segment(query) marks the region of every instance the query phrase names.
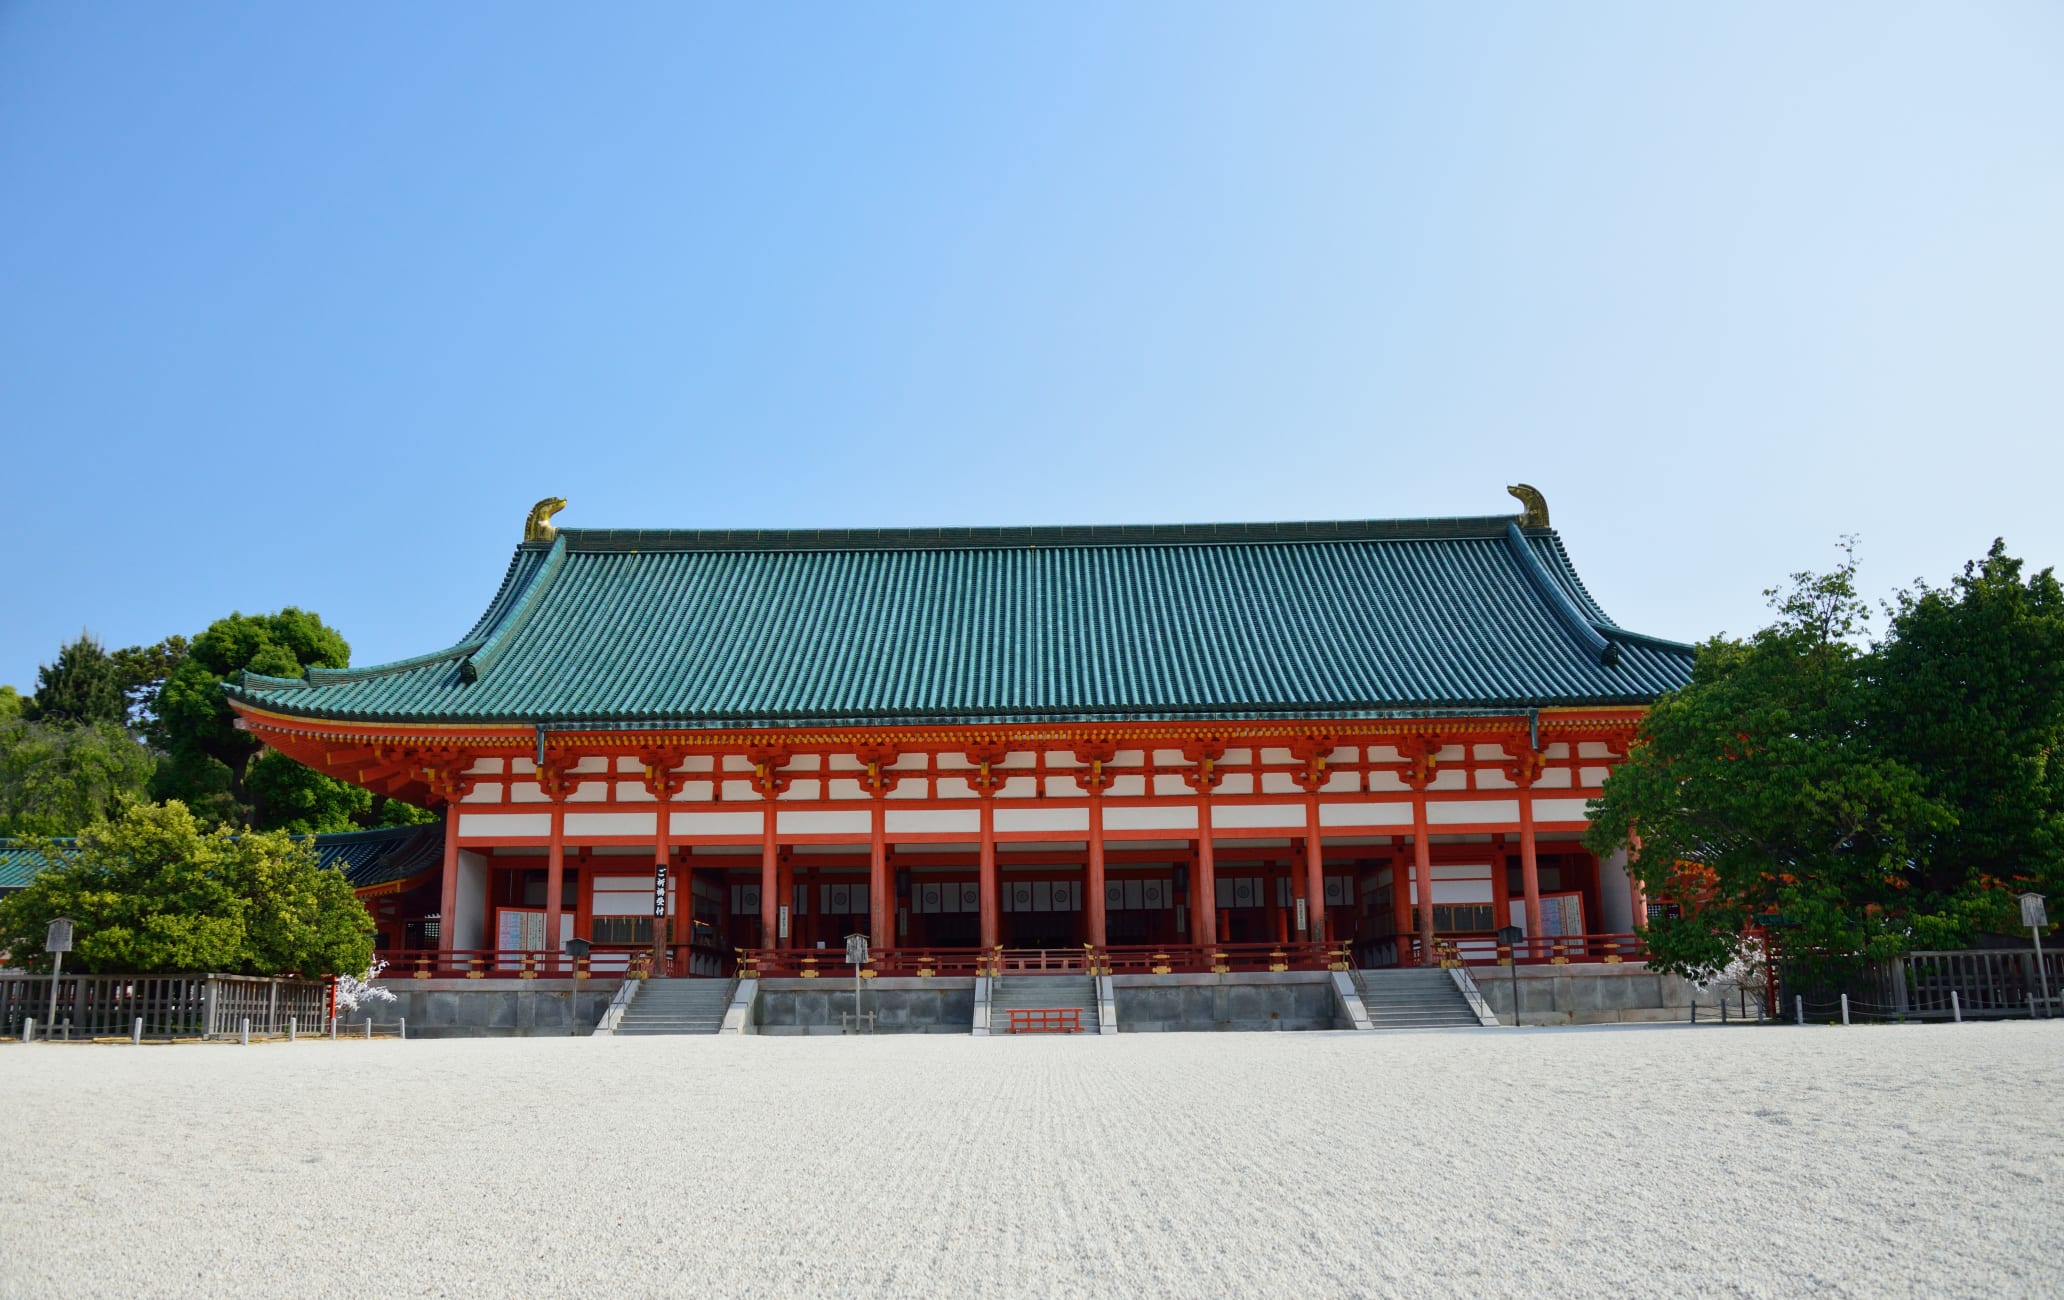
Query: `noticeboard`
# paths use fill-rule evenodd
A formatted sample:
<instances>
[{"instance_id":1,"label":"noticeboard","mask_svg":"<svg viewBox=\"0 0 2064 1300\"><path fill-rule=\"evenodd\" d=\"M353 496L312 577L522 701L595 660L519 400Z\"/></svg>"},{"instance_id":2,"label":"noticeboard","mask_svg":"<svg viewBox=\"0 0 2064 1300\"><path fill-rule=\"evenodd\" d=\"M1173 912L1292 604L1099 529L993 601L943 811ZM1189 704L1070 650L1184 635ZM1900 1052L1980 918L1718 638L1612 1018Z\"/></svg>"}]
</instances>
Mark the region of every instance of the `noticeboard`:
<instances>
[{"instance_id":1,"label":"noticeboard","mask_svg":"<svg viewBox=\"0 0 2064 1300\"><path fill-rule=\"evenodd\" d=\"M2032 929L2046 928L2047 924L2045 901L2042 895L2031 892L2020 896L2022 924Z\"/></svg>"},{"instance_id":2,"label":"noticeboard","mask_svg":"<svg viewBox=\"0 0 2064 1300\"><path fill-rule=\"evenodd\" d=\"M47 953L64 953L72 951L74 923L70 918L59 917L49 922L44 948Z\"/></svg>"}]
</instances>

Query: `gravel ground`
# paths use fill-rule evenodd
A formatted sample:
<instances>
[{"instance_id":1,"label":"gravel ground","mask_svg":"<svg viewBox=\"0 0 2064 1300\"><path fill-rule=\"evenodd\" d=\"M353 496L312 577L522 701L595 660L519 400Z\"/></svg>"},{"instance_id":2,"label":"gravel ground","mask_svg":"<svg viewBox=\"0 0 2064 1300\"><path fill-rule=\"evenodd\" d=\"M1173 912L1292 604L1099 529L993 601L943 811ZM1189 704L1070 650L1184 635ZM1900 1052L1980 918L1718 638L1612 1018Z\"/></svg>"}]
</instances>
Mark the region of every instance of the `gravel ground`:
<instances>
[{"instance_id":1,"label":"gravel ground","mask_svg":"<svg viewBox=\"0 0 2064 1300\"><path fill-rule=\"evenodd\" d=\"M2063 1022L1901 1028L1678 1027L1375 1034L1130 1035L1104 1039L655 1039L0 1047L0 1296L394 1296L1467 1295L2059 1295L2064 1272L2053 1234L2064 1206Z\"/></svg>"}]
</instances>

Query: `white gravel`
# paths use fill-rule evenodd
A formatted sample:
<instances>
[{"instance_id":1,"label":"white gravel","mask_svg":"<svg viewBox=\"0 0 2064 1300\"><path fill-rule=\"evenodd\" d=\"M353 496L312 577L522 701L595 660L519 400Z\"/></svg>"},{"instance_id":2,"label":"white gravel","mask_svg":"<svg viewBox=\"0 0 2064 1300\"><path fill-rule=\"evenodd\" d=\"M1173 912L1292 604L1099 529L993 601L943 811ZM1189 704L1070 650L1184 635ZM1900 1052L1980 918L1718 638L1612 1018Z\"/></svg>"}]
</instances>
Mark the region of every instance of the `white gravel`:
<instances>
[{"instance_id":1,"label":"white gravel","mask_svg":"<svg viewBox=\"0 0 2064 1300\"><path fill-rule=\"evenodd\" d=\"M1128 1035L1105 1039L617 1039L147 1047L0 1046L0 1296L286 1296L1575 1295L2059 1295L2064 1265L2054 1237L2064 1205L2064 1022L1901 1028L1638 1028L1379 1034Z\"/></svg>"}]
</instances>

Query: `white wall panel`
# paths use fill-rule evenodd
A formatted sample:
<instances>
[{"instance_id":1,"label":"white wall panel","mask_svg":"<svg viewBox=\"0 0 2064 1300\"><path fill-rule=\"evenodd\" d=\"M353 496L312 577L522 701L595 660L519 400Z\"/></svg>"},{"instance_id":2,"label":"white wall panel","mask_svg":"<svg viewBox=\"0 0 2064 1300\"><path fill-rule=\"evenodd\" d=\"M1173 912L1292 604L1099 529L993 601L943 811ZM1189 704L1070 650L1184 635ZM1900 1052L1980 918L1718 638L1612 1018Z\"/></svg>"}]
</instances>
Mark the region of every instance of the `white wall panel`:
<instances>
[{"instance_id":1,"label":"white wall panel","mask_svg":"<svg viewBox=\"0 0 2064 1300\"><path fill-rule=\"evenodd\" d=\"M459 834L466 837L508 837L550 836L550 813L536 813L526 814L461 812L459 824Z\"/></svg>"}]
</instances>

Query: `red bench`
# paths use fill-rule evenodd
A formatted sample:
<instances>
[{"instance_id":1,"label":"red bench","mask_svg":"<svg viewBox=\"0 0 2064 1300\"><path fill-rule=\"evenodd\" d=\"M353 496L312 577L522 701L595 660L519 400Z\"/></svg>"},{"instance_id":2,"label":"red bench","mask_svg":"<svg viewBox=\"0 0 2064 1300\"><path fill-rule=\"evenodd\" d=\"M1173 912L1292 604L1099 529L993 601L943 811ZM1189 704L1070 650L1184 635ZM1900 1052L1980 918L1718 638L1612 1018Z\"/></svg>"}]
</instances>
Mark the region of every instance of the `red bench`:
<instances>
[{"instance_id":1,"label":"red bench","mask_svg":"<svg viewBox=\"0 0 2064 1300\"><path fill-rule=\"evenodd\" d=\"M1007 1033L1082 1033L1081 1010L1072 1008L1014 1008L1008 1010Z\"/></svg>"}]
</instances>

